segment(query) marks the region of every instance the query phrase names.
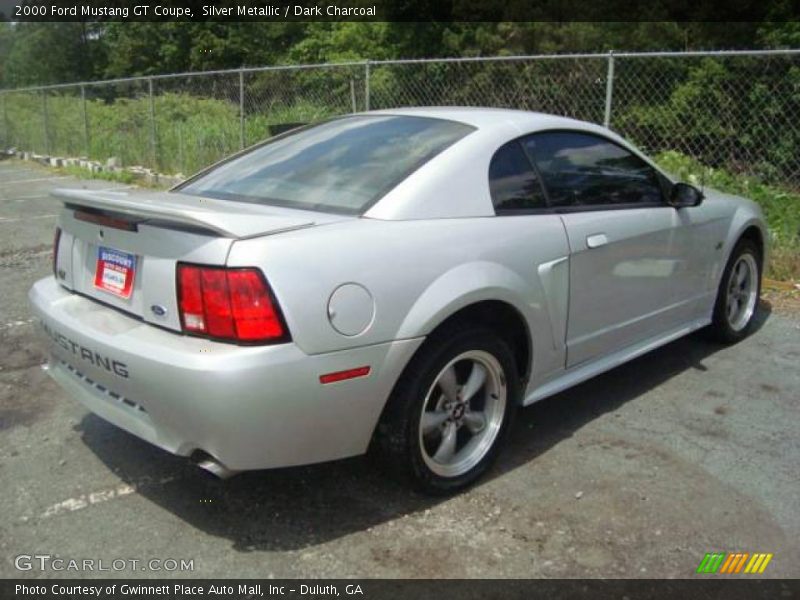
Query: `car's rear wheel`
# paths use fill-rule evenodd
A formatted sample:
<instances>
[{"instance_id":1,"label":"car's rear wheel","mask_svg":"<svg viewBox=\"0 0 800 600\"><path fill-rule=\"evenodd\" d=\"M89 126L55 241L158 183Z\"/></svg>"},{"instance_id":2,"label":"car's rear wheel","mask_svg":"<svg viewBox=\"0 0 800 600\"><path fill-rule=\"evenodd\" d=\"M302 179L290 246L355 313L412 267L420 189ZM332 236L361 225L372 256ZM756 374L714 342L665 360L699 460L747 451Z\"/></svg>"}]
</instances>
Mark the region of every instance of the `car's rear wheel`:
<instances>
[{"instance_id":1,"label":"car's rear wheel","mask_svg":"<svg viewBox=\"0 0 800 600\"><path fill-rule=\"evenodd\" d=\"M715 339L724 343L734 343L745 337L752 331L761 288L761 257L759 249L751 240L743 239L735 247L723 273L718 291L712 322L709 331Z\"/></svg>"},{"instance_id":2,"label":"car's rear wheel","mask_svg":"<svg viewBox=\"0 0 800 600\"><path fill-rule=\"evenodd\" d=\"M387 405L376 433L376 447L394 471L423 491L436 494L451 493L469 485L481 476L495 460L505 438L519 399L520 385L513 353L506 342L491 330L480 328L471 328L466 330L441 332L427 340L402 375Z\"/></svg>"}]
</instances>

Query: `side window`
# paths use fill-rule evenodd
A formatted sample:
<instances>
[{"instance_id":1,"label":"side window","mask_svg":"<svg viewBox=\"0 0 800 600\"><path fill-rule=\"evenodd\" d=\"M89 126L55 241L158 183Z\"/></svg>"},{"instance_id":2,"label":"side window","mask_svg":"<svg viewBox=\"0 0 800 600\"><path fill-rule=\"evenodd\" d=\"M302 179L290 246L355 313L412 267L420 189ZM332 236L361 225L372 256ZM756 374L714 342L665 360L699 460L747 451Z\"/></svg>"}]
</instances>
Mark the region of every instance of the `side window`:
<instances>
[{"instance_id":1,"label":"side window","mask_svg":"<svg viewBox=\"0 0 800 600\"><path fill-rule=\"evenodd\" d=\"M662 203L662 189L656 172L644 161L620 146L595 135L573 132L546 132L532 135L523 141L524 148L535 160L548 194L551 206L560 207Z\"/></svg>"},{"instance_id":2,"label":"side window","mask_svg":"<svg viewBox=\"0 0 800 600\"><path fill-rule=\"evenodd\" d=\"M497 212L503 211L524 210L543 208L547 206L541 185L530 161L518 141L512 141L499 148L491 160L489 171L489 183L493 204Z\"/></svg>"}]
</instances>

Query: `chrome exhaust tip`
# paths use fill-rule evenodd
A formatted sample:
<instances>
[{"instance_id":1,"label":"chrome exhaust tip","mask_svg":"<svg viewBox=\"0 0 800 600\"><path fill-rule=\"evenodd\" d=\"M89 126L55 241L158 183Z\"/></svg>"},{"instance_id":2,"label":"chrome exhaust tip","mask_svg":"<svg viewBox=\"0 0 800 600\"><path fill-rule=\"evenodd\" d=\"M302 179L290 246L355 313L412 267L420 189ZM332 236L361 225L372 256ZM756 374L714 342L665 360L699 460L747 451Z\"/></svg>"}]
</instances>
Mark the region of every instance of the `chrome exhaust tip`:
<instances>
[{"instance_id":1,"label":"chrome exhaust tip","mask_svg":"<svg viewBox=\"0 0 800 600\"><path fill-rule=\"evenodd\" d=\"M197 466L209 473L222 480L226 480L238 474L241 471L230 469L214 458L208 455L196 462Z\"/></svg>"}]
</instances>

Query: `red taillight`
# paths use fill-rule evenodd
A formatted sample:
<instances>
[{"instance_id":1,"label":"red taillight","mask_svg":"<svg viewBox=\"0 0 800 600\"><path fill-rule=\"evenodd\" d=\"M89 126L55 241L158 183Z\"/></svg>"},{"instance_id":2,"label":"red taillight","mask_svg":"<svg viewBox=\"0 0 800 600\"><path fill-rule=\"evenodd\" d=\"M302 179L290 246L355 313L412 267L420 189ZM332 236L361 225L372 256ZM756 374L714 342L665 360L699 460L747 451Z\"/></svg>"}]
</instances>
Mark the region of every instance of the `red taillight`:
<instances>
[{"instance_id":1,"label":"red taillight","mask_svg":"<svg viewBox=\"0 0 800 600\"><path fill-rule=\"evenodd\" d=\"M177 276L179 307L183 331L219 339L251 343L284 341L288 336L276 303L265 280L259 270L254 268L222 268L178 264Z\"/></svg>"},{"instance_id":2,"label":"red taillight","mask_svg":"<svg viewBox=\"0 0 800 600\"><path fill-rule=\"evenodd\" d=\"M227 271L233 317L238 339L243 340L256 340L264 338L270 339L283 337L285 333L283 325L275 308L267 287L259 272L253 268Z\"/></svg>"},{"instance_id":3,"label":"red taillight","mask_svg":"<svg viewBox=\"0 0 800 600\"><path fill-rule=\"evenodd\" d=\"M201 297L203 303L205 315L205 326L208 334L214 337L231 339L237 337L233 319L230 294L226 271L222 269L200 269Z\"/></svg>"},{"instance_id":4,"label":"red taillight","mask_svg":"<svg viewBox=\"0 0 800 600\"><path fill-rule=\"evenodd\" d=\"M58 279L57 270L57 261L60 241L61 233L61 229L58 227L56 227L54 235L53 249L52 258L52 268L54 276Z\"/></svg>"}]
</instances>

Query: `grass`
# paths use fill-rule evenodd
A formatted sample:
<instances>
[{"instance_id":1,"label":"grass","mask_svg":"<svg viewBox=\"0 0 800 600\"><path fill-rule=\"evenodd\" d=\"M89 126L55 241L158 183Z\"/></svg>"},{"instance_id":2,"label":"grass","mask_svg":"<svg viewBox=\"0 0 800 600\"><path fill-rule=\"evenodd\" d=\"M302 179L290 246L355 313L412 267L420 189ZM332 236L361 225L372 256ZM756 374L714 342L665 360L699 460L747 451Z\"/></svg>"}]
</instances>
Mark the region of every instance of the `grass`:
<instances>
[{"instance_id":1,"label":"grass","mask_svg":"<svg viewBox=\"0 0 800 600\"><path fill-rule=\"evenodd\" d=\"M97 179L128 184L143 184L142 179L134 174L126 171L118 171L114 172L110 171L92 172L87 169L77 166L70 165L56 169L59 173L83 179Z\"/></svg>"},{"instance_id":2,"label":"grass","mask_svg":"<svg viewBox=\"0 0 800 600\"><path fill-rule=\"evenodd\" d=\"M662 153L656 156L656 160L662 167L682 180L698 186L704 185L725 192L745 197L757 202L764 212L770 234L771 254L766 277L782 281L800 281L800 193L777 186L762 183L757 177L734 174L722 169L704 167L700 162L686 155L673 151Z\"/></svg>"},{"instance_id":3,"label":"grass","mask_svg":"<svg viewBox=\"0 0 800 600\"><path fill-rule=\"evenodd\" d=\"M86 128L84 124L82 103L79 97L67 95L50 95L47 100L48 139L44 134L41 97L26 93L11 93L4 98L8 130L5 134L9 146L55 156L82 157L102 161L115 156L123 166L142 165L162 173L189 175L241 148L269 137L275 126L291 123L305 123L320 120L343 110L304 101L294 102L290 105L274 104L245 115L243 132L238 102L173 93L167 93L156 96L153 103L155 122L151 121L151 108L148 96L117 98L113 100L93 99L86 102Z\"/></svg>"}]
</instances>

